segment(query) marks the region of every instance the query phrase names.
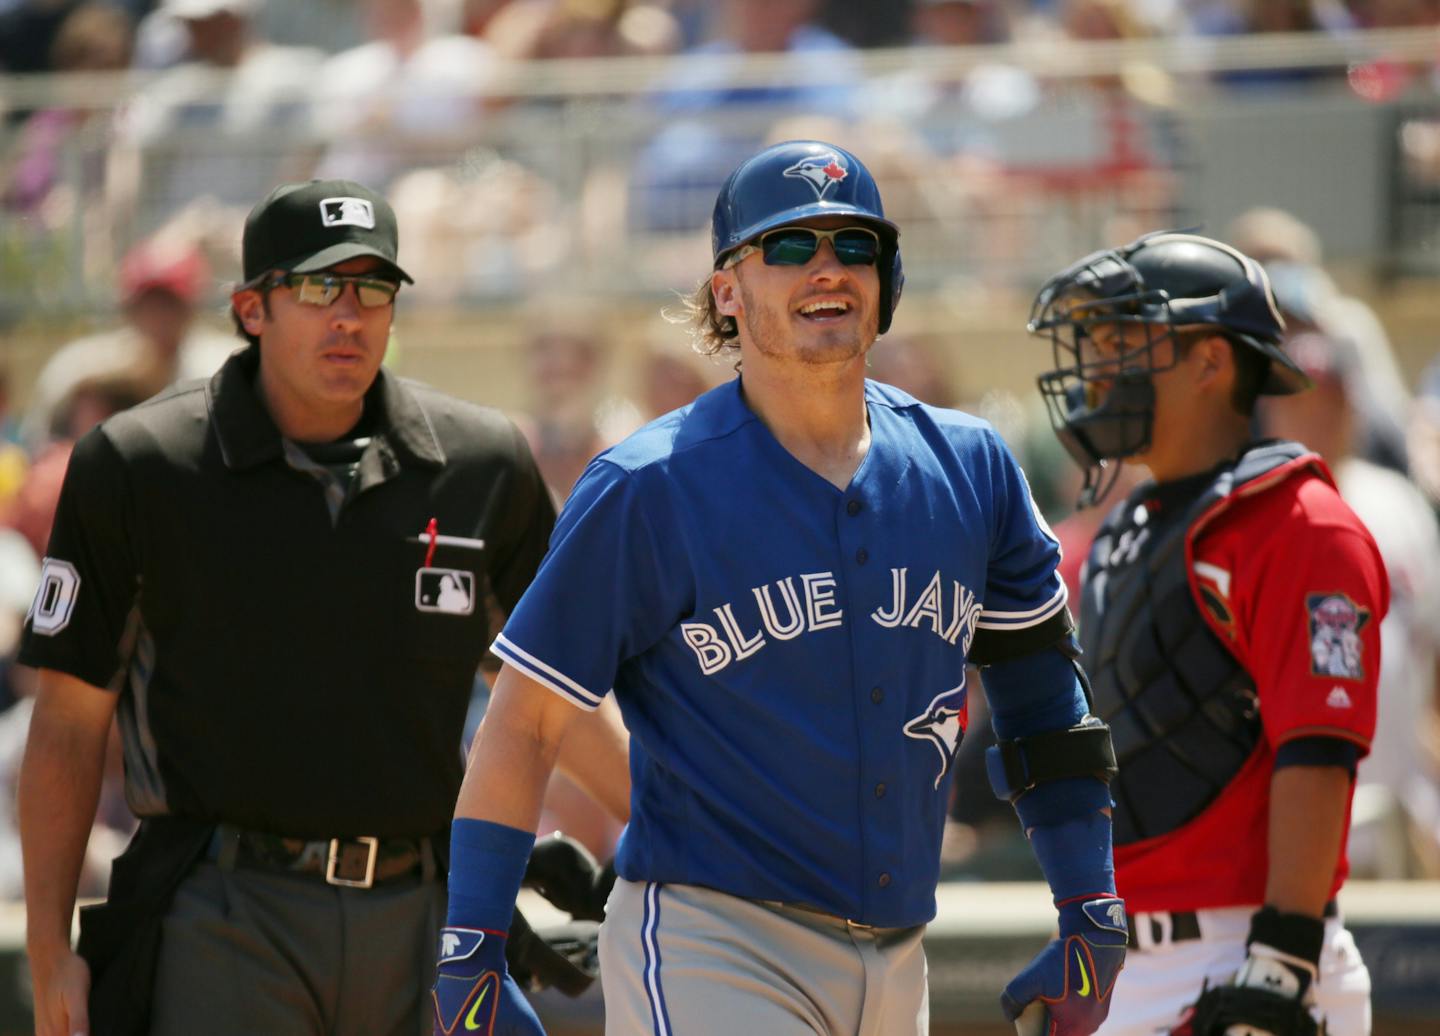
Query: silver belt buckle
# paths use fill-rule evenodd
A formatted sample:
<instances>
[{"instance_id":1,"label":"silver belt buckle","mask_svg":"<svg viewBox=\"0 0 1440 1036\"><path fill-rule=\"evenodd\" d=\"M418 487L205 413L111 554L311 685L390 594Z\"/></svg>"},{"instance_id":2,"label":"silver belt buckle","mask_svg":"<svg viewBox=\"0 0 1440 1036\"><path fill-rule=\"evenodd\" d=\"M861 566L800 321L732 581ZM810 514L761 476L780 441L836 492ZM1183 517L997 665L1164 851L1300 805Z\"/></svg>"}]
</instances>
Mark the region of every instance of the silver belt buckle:
<instances>
[{"instance_id":1,"label":"silver belt buckle","mask_svg":"<svg viewBox=\"0 0 1440 1036\"><path fill-rule=\"evenodd\" d=\"M325 877L326 883L337 886L369 889L372 888L378 853L379 838L371 836L359 836L345 839L335 838L330 839ZM368 852L364 877L360 879L352 879L340 877L336 873L340 858L341 843L359 843L367 846Z\"/></svg>"}]
</instances>

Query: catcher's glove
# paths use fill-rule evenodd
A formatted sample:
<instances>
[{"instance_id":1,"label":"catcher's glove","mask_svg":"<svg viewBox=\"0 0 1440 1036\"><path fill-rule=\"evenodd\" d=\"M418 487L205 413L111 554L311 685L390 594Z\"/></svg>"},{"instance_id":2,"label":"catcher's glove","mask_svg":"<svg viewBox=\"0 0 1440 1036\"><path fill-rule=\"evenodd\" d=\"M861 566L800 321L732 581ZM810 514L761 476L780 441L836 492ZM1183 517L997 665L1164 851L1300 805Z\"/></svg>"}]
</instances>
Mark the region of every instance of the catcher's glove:
<instances>
[{"instance_id":1,"label":"catcher's glove","mask_svg":"<svg viewBox=\"0 0 1440 1036\"><path fill-rule=\"evenodd\" d=\"M1324 921L1303 915L1283 913L1269 906L1253 915L1247 945L1248 957L1230 984L1204 988L1197 1002L1187 1010L1173 1036L1324 1036L1325 1028L1310 1011L1323 941Z\"/></svg>"},{"instance_id":2,"label":"catcher's glove","mask_svg":"<svg viewBox=\"0 0 1440 1036\"><path fill-rule=\"evenodd\" d=\"M1231 985L1206 987L1194 1005L1190 1007L1180 1026L1173 1030L1174 1036L1324 1036L1324 1029L1300 1000L1262 988Z\"/></svg>"},{"instance_id":3,"label":"catcher's glove","mask_svg":"<svg viewBox=\"0 0 1440 1036\"><path fill-rule=\"evenodd\" d=\"M578 997L590 987L598 975L598 924L588 921L575 921L534 931L517 908L514 914L505 945L506 962L510 974L522 989L533 992L550 986L571 997Z\"/></svg>"},{"instance_id":4,"label":"catcher's glove","mask_svg":"<svg viewBox=\"0 0 1440 1036\"><path fill-rule=\"evenodd\" d=\"M591 854L577 841L557 832L536 842L531 852L522 884L537 891L553 905L578 920L603 921L605 904L615 880L613 863L602 868Z\"/></svg>"}]
</instances>

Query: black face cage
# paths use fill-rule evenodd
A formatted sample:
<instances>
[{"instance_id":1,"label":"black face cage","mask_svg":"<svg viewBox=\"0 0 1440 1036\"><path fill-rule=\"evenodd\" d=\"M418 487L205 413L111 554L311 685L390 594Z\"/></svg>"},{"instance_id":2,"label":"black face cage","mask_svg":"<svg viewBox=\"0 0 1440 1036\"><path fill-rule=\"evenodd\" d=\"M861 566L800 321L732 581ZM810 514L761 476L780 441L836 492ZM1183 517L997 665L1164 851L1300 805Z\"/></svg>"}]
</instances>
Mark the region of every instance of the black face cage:
<instances>
[{"instance_id":1,"label":"black face cage","mask_svg":"<svg viewBox=\"0 0 1440 1036\"><path fill-rule=\"evenodd\" d=\"M1036 379L1052 426L1058 439L1085 472L1079 507L1090 506L1106 497L1118 477L1123 459L1143 451L1150 445L1154 411L1153 375L1174 367L1179 351L1175 320L1165 291L1139 291L1135 272L1114 253L1106 253L1077 270L1067 271L1047 284L1035 301L1028 327L1031 333L1050 337L1054 369ZM1177 345L1165 359L1157 361L1156 348L1168 337ZM1092 335L1098 327L1106 328L1107 353ZM1105 295L1104 288L1120 289L1120 294Z\"/></svg>"}]
</instances>

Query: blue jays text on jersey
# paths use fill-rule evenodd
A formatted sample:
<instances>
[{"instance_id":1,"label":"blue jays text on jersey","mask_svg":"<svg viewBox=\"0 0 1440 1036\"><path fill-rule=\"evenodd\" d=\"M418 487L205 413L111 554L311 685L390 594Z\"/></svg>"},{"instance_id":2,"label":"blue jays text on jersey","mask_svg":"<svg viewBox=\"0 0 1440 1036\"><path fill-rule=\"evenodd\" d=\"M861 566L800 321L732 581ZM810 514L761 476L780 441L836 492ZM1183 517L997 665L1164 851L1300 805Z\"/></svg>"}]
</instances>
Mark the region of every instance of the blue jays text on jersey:
<instances>
[{"instance_id":1,"label":"blue jays text on jersey","mask_svg":"<svg viewBox=\"0 0 1440 1036\"><path fill-rule=\"evenodd\" d=\"M613 687L631 735L632 815L616 859L625 879L703 885L745 897L805 904L876 926L914 925L932 918L951 759L965 718L965 658L1043 647L1069 631L1057 544L1035 509L1023 476L1003 442L983 420L923 405L889 386L866 383L872 446L848 487L840 490L793 458L749 410L737 380L656 421L592 462L560 516L545 563L493 648L508 663L582 707L594 708Z\"/></svg>"}]
</instances>

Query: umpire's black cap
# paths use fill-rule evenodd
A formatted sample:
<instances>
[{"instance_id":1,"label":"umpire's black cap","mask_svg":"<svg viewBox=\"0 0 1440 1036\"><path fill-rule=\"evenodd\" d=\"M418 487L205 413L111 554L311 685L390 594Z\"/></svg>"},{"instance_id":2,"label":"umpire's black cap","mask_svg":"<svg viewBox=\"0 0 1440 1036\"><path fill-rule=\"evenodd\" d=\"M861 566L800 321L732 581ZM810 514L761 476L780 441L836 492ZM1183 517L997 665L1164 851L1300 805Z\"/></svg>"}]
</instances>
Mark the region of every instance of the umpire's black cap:
<instances>
[{"instance_id":1,"label":"umpire's black cap","mask_svg":"<svg viewBox=\"0 0 1440 1036\"><path fill-rule=\"evenodd\" d=\"M381 195L352 180L316 180L280 185L250 211L245 224L242 247L244 280L248 283L271 270L301 273L315 272L359 256L375 256L386 262L405 282L414 281L397 263L398 231L394 211Z\"/></svg>"}]
</instances>

